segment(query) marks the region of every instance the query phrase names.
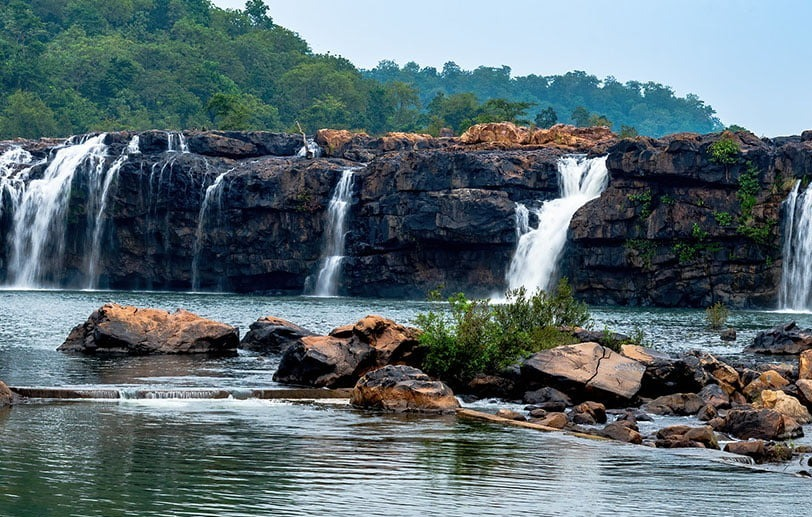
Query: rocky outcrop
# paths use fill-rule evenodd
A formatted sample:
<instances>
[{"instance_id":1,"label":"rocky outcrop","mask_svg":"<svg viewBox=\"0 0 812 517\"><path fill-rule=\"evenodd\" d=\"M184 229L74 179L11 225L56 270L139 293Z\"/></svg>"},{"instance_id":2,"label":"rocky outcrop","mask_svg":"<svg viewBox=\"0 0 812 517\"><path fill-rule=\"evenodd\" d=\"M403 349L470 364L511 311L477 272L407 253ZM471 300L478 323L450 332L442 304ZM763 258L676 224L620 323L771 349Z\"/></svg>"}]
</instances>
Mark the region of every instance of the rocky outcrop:
<instances>
[{"instance_id":1,"label":"rocky outcrop","mask_svg":"<svg viewBox=\"0 0 812 517\"><path fill-rule=\"evenodd\" d=\"M761 140L748 132L706 135L680 134L657 139L641 138L622 141L610 149L607 163L612 182L601 197L580 209L570 224L570 239L562 268L578 294L589 303L608 304L706 307L719 300L728 306L773 307L776 301L781 268L781 247L779 237L781 204L792 186L792 177L801 178L806 173L812 153L812 143L794 139ZM731 140L739 150L725 157L728 163L713 160L712 146L723 137ZM755 194L741 194L755 182Z\"/></svg>"},{"instance_id":2,"label":"rocky outcrop","mask_svg":"<svg viewBox=\"0 0 812 517\"><path fill-rule=\"evenodd\" d=\"M585 302L603 304L643 304L705 307L718 300L729 306L774 307L782 260L779 239L780 205L792 184L812 167L812 140L800 138L759 139L745 132L724 134L740 149L725 163L715 163L711 148L723 135L673 135L659 139L640 138L618 141L607 129L555 126L547 130L532 130L507 124L476 125L460 139L395 133L377 137L340 130L322 130L315 136L325 154L316 160L296 157L303 136L274 133L218 131L185 133L186 147L179 146L180 134L161 131L107 133L106 168L117 167L102 217L96 217L89 175L76 173L65 209L64 254L49 258L39 277L48 286L186 290L191 289L298 294L312 287L320 267L330 198L345 168L368 164L356 172L347 217L346 247L338 293L344 295L421 298L438 285L476 297L505 289L505 273L517 243L514 215L519 202L533 209L558 196L557 159L567 152L608 153L609 186L602 196L581 207L570 224L569 241L559 269ZM14 277L8 263L14 218L11 205L0 210L0 283ZM0 151L22 144L38 159L53 159L55 141L0 142ZM25 181L41 178L49 163L33 165ZM755 181L758 192L743 205L742 187ZM99 242L98 268L89 269L92 240ZM130 149L138 136L138 152Z\"/></svg>"},{"instance_id":3,"label":"rocky outcrop","mask_svg":"<svg viewBox=\"0 0 812 517\"><path fill-rule=\"evenodd\" d=\"M400 412L443 413L452 412L460 406L450 388L440 381L433 380L416 368L401 365L397 366L390 365L368 373L358 380L351 394L351 405L361 408Z\"/></svg>"},{"instance_id":4,"label":"rocky outcrop","mask_svg":"<svg viewBox=\"0 0 812 517\"><path fill-rule=\"evenodd\" d=\"M522 374L528 384L550 385L562 390L576 393L583 398L592 394L607 398L629 399L635 396L640 389L645 366L635 361L622 356L596 343L580 343L582 344L562 346L536 353L522 364Z\"/></svg>"},{"instance_id":5,"label":"rocky outcrop","mask_svg":"<svg viewBox=\"0 0 812 517\"><path fill-rule=\"evenodd\" d=\"M307 336L302 338L288 348L282 356L279 366L273 377L275 381L286 384L333 388L353 387L359 377L374 367L374 350L368 344L355 340L344 340L329 336Z\"/></svg>"},{"instance_id":6,"label":"rocky outcrop","mask_svg":"<svg viewBox=\"0 0 812 517\"><path fill-rule=\"evenodd\" d=\"M3 381L0 381L0 408L11 405L14 399L14 395L8 387Z\"/></svg>"},{"instance_id":7,"label":"rocky outcrop","mask_svg":"<svg viewBox=\"0 0 812 517\"><path fill-rule=\"evenodd\" d=\"M752 344L746 347L744 351L750 353L788 355L797 355L806 350L812 350L812 329L800 329L794 321L786 324L777 326L769 330L759 332L755 337Z\"/></svg>"},{"instance_id":8,"label":"rocky outcrop","mask_svg":"<svg viewBox=\"0 0 812 517\"><path fill-rule=\"evenodd\" d=\"M302 327L283 319L271 316L265 316L250 325L249 330L240 342L239 348L264 354L281 354L303 337L317 335Z\"/></svg>"},{"instance_id":9,"label":"rocky outcrop","mask_svg":"<svg viewBox=\"0 0 812 517\"><path fill-rule=\"evenodd\" d=\"M300 338L288 346L284 352L274 379L279 383L333 388L342 387L352 387L362 375L371 370L392 364L419 364L422 356L419 350L418 329L404 326L381 316L369 315L356 323L333 329L328 336L309 335Z\"/></svg>"},{"instance_id":10,"label":"rocky outcrop","mask_svg":"<svg viewBox=\"0 0 812 517\"><path fill-rule=\"evenodd\" d=\"M793 419L771 409L751 410L734 410L729 411L723 421L720 430L745 441L752 438L767 440L784 440L803 436L803 431L800 425Z\"/></svg>"},{"instance_id":11,"label":"rocky outcrop","mask_svg":"<svg viewBox=\"0 0 812 517\"><path fill-rule=\"evenodd\" d=\"M58 350L66 352L77 352L87 354L122 354L129 355L202 353L224 355L235 355L239 340L238 330L230 325L203 318L185 310L179 309L172 313L161 310L111 304L106 304L91 314L86 322L75 327Z\"/></svg>"},{"instance_id":12,"label":"rocky outcrop","mask_svg":"<svg viewBox=\"0 0 812 517\"><path fill-rule=\"evenodd\" d=\"M657 433L657 439L655 446L663 448L678 448L693 447L719 449L718 442L714 431L710 426L694 427L683 425L676 425L660 429Z\"/></svg>"}]
</instances>

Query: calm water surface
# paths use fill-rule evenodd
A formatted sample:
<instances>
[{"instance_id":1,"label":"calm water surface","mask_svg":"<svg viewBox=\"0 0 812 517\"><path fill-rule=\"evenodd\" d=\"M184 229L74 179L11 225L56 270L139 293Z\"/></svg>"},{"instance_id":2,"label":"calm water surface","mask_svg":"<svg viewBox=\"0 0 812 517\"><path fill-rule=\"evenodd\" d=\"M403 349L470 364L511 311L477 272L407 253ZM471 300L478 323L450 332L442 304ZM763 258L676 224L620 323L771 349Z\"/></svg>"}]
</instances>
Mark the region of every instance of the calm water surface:
<instances>
[{"instance_id":1,"label":"calm water surface","mask_svg":"<svg viewBox=\"0 0 812 517\"><path fill-rule=\"evenodd\" d=\"M451 417L421 418L363 413L333 401L304 404L229 399L225 400L138 400L31 403L0 411L0 516L132 516L375 515L627 515L660 516L707 515L754 516L803 514L812 503L811 481L776 471L761 471L734 463L726 455L699 451L673 452L500 427ZM6 292L0 292L0 378L12 385L38 386L189 387L272 387L276 361L247 354L227 359L157 357L105 359L75 357L54 352L71 328L106 301L174 309L180 307L247 329L249 324L264 315L280 316L322 333L373 312L407 323L428 304L418 302L180 294L91 292ZM705 329L703 311L595 309L595 327L627 331L642 327L651 346L673 352L699 347L720 355L736 356L757 330L794 318L802 325L812 326L811 316L748 312L733 312L731 322L739 331L739 340L730 346Z\"/></svg>"}]
</instances>

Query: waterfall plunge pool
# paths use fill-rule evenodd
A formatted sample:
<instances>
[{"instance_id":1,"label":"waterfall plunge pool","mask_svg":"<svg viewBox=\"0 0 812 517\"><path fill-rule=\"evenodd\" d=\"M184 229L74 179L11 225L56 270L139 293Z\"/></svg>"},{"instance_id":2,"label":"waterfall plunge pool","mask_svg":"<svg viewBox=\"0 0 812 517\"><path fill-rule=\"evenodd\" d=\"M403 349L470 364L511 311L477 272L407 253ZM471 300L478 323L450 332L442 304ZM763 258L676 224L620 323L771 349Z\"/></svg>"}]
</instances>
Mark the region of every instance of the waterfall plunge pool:
<instances>
[{"instance_id":1,"label":"waterfall plunge pool","mask_svg":"<svg viewBox=\"0 0 812 517\"><path fill-rule=\"evenodd\" d=\"M195 400L171 399L27 403L0 412L0 516L82 515L351 515L362 511L369 515L629 515L783 515L812 500L807 480L772 471L757 471L705 451L669 451L586 440L447 417L394 416L356 411L340 403L295 404L268 400L226 398ZM107 301L173 310L180 307L241 327L243 334L258 317L274 314L322 333L375 312L404 323L432 305L425 302L300 297L282 298L214 294L36 291L0 291L0 378L13 385L64 386L117 389L272 388L276 361L247 354L221 359L185 357L97 358L62 354L54 351L70 330ZM737 356L757 331L795 317L801 326L812 326L812 314L733 311L729 322L739 330L739 341L727 345L705 327L703 310L593 308L594 326L628 332L640 326L654 347L674 353L699 347L721 356Z\"/></svg>"}]
</instances>

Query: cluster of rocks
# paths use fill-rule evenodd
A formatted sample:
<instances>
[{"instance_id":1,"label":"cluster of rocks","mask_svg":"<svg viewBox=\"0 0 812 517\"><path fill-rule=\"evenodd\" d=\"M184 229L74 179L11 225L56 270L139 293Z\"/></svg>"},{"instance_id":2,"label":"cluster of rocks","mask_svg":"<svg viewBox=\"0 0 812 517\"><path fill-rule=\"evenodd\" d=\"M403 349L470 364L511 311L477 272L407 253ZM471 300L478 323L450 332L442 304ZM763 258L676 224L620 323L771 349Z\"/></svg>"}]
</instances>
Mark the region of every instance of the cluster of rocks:
<instances>
[{"instance_id":1,"label":"cluster of rocks","mask_svg":"<svg viewBox=\"0 0 812 517\"><path fill-rule=\"evenodd\" d=\"M626 442L666 448L692 447L717 448L726 441L726 449L764 461L786 457L786 447L775 442L803 436L802 425L812 421L812 347L801 351L796 364L770 364L754 368L732 366L705 352L692 351L675 358L631 343L622 345L616 351L595 341L541 350L500 376L480 376L460 391L509 400L521 399L526 405L524 414L507 411L498 416L527 421L549 428L593 434ZM75 327L59 350L97 354L196 353L235 353L238 347L255 352L281 356L274 379L280 383L321 388L352 388L353 406L393 411L447 412L457 409L458 401L448 386L417 369L423 362L418 330L379 316L369 316L321 335L282 319L267 316L256 321L239 344L237 329L181 310L174 313L108 304L95 311L86 322ZM788 324L759 334L754 343L786 343L798 349L799 335L807 335ZM676 425L642 434L638 421L651 420L653 415L694 417L697 425ZM0 384L0 405L11 401ZM575 328L573 335L596 337Z\"/></svg>"}]
</instances>

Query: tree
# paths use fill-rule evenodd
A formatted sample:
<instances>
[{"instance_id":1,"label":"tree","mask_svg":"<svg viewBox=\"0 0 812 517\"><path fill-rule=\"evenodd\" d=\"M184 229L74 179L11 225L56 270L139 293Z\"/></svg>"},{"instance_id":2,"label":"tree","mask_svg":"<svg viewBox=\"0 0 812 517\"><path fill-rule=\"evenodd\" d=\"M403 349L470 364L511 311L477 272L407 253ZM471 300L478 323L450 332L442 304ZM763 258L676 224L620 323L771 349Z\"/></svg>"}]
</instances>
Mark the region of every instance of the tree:
<instances>
[{"instance_id":1,"label":"tree","mask_svg":"<svg viewBox=\"0 0 812 517\"><path fill-rule=\"evenodd\" d=\"M612 127L612 122L604 115L590 114L588 121L588 126L604 126L610 128Z\"/></svg>"},{"instance_id":2,"label":"tree","mask_svg":"<svg viewBox=\"0 0 812 517\"><path fill-rule=\"evenodd\" d=\"M57 136L57 123L52 110L34 93L18 90L7 98L5 107L0 118L0 137L7 139L19 137L24 138L39 138L43 136Z\"/></svg>"},{"instance_id":3,"label":"tree","mask_svg":"<svg viewBox=\"0 0 812 517\"><path fill-rule=\"evenodd\" d=\"M524 113L534 104L526 102L513 102L500 98L487 100L479 109L480 112L475 119L476 123L497 122L513 122L519 124L528 124L529 122L523 119Z\"/></svg>"},{"instance_id":4,"label":"tree","mask_svg":"<svg viewBox=\"0 0 812 517\"><path fill-rule=\"evenodd\" d=\"M590 113L585 107L581 106L577 106L572 112L571 117L575 125L579 127L585 127L590 125Z\"/></svg>"},{"instance_id":5,"label":"tree","mask_svg":"<svg viewBox=\"0 0 812 517\"><path fill-rule=\"evenodd\" d=\"M247 0L246 2L244 11L248 16L253 26L263 28L269 28L273 27L273 20L268 14L269 8L263 0Z\"/></svg>"},{"instance_id":6,"label":"tree","mask_svg":"<svg viewBox=\"0 0 812 517\"><path fill-rule=\"evenodd\" d=\"M554 125L558 122L558 117L556 112L551 106L542 110L536 115L535 120L535 124L540 128L548 128Z\"/></svg>"},{"instance_id":7,"label":"tree","mask_svg":"<svg viewBox=\"0 0 812 517\"><path fill-rule=\"evenodd\" d=\"M278 111L271 106L265 105L260 99L248 94L215 93L207 103L207 107L212 121L217 128L227 130L270 129L276 128L279 124Z\"/></svg>"}]
</instances>

